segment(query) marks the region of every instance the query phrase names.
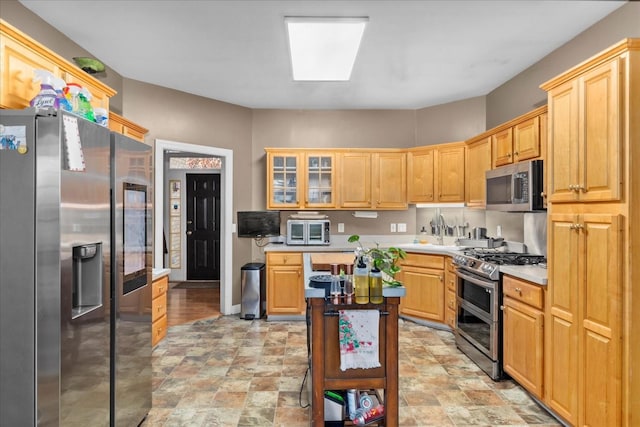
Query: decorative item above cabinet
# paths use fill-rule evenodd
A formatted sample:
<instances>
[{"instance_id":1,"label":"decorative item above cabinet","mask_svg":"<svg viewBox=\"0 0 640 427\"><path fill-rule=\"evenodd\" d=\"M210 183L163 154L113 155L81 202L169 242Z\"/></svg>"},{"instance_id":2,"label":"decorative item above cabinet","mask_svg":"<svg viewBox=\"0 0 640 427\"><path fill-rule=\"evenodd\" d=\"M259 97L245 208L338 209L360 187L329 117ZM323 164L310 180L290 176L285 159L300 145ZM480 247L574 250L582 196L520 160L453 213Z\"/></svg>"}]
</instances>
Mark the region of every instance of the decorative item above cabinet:
<instances>
[{"instance_id":1,"label":"decorative item above cabinet","mask_svg":"<svg viewBox=\"0 0 640 427\"><path fill-rule=\"evenodd\" d=\"M50 71L54 76L63 78L67 83L77 83L89 90L92 95L91 103L94 108L99 107L109 111L109 98L115 95L116 91L85 72L73 63L56 54L5 21L0 19L0 57L2 61L1 74L0 108L9 109L20 109L28 107L30 100L40 91L40 84L33 81L35 68Z\"/></svg>"}]
</instances>

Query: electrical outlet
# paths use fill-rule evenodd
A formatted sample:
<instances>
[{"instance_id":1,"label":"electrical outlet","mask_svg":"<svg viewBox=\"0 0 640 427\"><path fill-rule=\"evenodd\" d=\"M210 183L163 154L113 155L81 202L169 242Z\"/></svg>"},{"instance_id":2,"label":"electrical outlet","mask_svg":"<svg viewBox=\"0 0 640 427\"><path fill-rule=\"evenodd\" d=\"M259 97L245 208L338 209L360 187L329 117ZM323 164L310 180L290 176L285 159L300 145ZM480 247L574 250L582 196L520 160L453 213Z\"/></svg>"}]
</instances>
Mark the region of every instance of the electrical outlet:
<instances>
[{"instance_id":1,"label":"electrical outlet","mask_svg":"<svg viewBox=\"0 0 640 427\"><path fill-rule=\"evenodd\" d=\"M407 224L405 223L398 223L397 226L397 231L400 232L406 232L407 230Z\"/></svg>"},{"instance_id":2,"label":"electrical outlet","mask_svg":"<svg viewBox=\"0 0 640 427\"><path fill-rule=\"evenodd\" d=\"M395 233L397 230L397 225L395 223L391 223L390 226L390 232Z\"/></svg>"},{"instance_id":3,"label":"electrical outlet","mask_svg":"<svg viewBox=\"0 0 640 427\"><path fill-rule=\"evenodd\" d=\"M344 233L344 223L338 223L338 233Z\"/></svg>"}]
</instances>

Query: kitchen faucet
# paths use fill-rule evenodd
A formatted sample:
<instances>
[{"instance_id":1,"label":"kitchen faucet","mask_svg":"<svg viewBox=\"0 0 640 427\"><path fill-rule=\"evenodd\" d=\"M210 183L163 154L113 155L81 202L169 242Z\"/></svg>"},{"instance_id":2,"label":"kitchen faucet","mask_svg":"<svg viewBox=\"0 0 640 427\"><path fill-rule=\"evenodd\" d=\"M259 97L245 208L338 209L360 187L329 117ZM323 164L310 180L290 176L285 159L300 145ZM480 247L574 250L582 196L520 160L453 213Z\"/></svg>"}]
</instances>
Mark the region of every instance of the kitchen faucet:
<instances>
[{"instance_id":1,"label":"kitchen faucet","mask_svg":"<svg viewBox=\"0 0 640 427\"><path fill-rule=\"evenodd\" d=\"M444 214L439 213L437 216L437 224L438 235L437 237L438 245L443 245L444 243L444 236L446 227L447 227L445 219L443 215Z\"/></svg>"}]
</instances>

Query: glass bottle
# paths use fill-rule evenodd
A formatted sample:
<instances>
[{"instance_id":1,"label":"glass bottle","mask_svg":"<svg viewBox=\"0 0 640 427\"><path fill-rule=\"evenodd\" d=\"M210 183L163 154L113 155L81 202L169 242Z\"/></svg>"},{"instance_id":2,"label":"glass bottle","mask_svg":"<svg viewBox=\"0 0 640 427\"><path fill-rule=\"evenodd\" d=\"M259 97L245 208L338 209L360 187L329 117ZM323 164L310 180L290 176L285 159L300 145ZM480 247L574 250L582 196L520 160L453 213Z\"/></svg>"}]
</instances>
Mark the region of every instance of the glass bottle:
<instances>
[{"instance_id":1,"label":"glass bottle","mask_svg":"<svg viewBox=\"0 0 640 427\"><path fill-rule=\"evenodd\" d=\"M358 263L354 271L355 302L358 304L367 304L369 301L369 282L368 271L367 266L361 256L358 260Z\"/></svg>"},{"instance_id":2,"label":"glass bottle","mask_svg":"<svg viewBox=\"0 0 640 427\"><path fill-rule=\"evenodd\" d=\"M380 304L383 302L382 287L382 275L379 269L374 266L371 270L369 274L369 298L371 303L376 304Z\"/></svg>"},{"instance_id":3,"label":"glass bottle","mask_svg":"<svg viewBox=\"0 0 640 427\"><path fill-rule=\"evenodd\" d=\"M344 286L345 304L352 304L354 296L353 275L353 264L345 264L344 267L345 278L344 279Z\"/></svg>"},{"instance_id":4,"label":"glass bottle","mask_svg":"<svg viewBox=\"0 0 640 427\"><path fill-rule=\"evenodd\" d=\"M331 300L333 304L340 304L341 288L339 272L339 264L330 264L331 278L331 289L330 287Z\"/></svg>"}]
</instances>

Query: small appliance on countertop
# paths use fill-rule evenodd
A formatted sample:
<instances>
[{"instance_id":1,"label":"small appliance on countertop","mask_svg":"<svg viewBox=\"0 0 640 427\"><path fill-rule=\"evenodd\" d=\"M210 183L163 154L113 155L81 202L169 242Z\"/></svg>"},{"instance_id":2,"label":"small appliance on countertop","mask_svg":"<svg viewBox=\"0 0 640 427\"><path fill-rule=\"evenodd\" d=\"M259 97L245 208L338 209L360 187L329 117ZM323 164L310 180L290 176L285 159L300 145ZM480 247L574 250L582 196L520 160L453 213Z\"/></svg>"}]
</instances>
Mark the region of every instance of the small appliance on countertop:
<instances>
[{"instance_id":1,"label":"small appliance on countertop","mask_svg":"<svg viewBox=\"0 0 640 427\"><path fill-rule=\"evenodd\" d=\"M287 234L286 241L287 245L330 245L330 221L326 215L315 212L299 212L296 214L292 214L287 221Z\"/></svg>"}]
</instances>

